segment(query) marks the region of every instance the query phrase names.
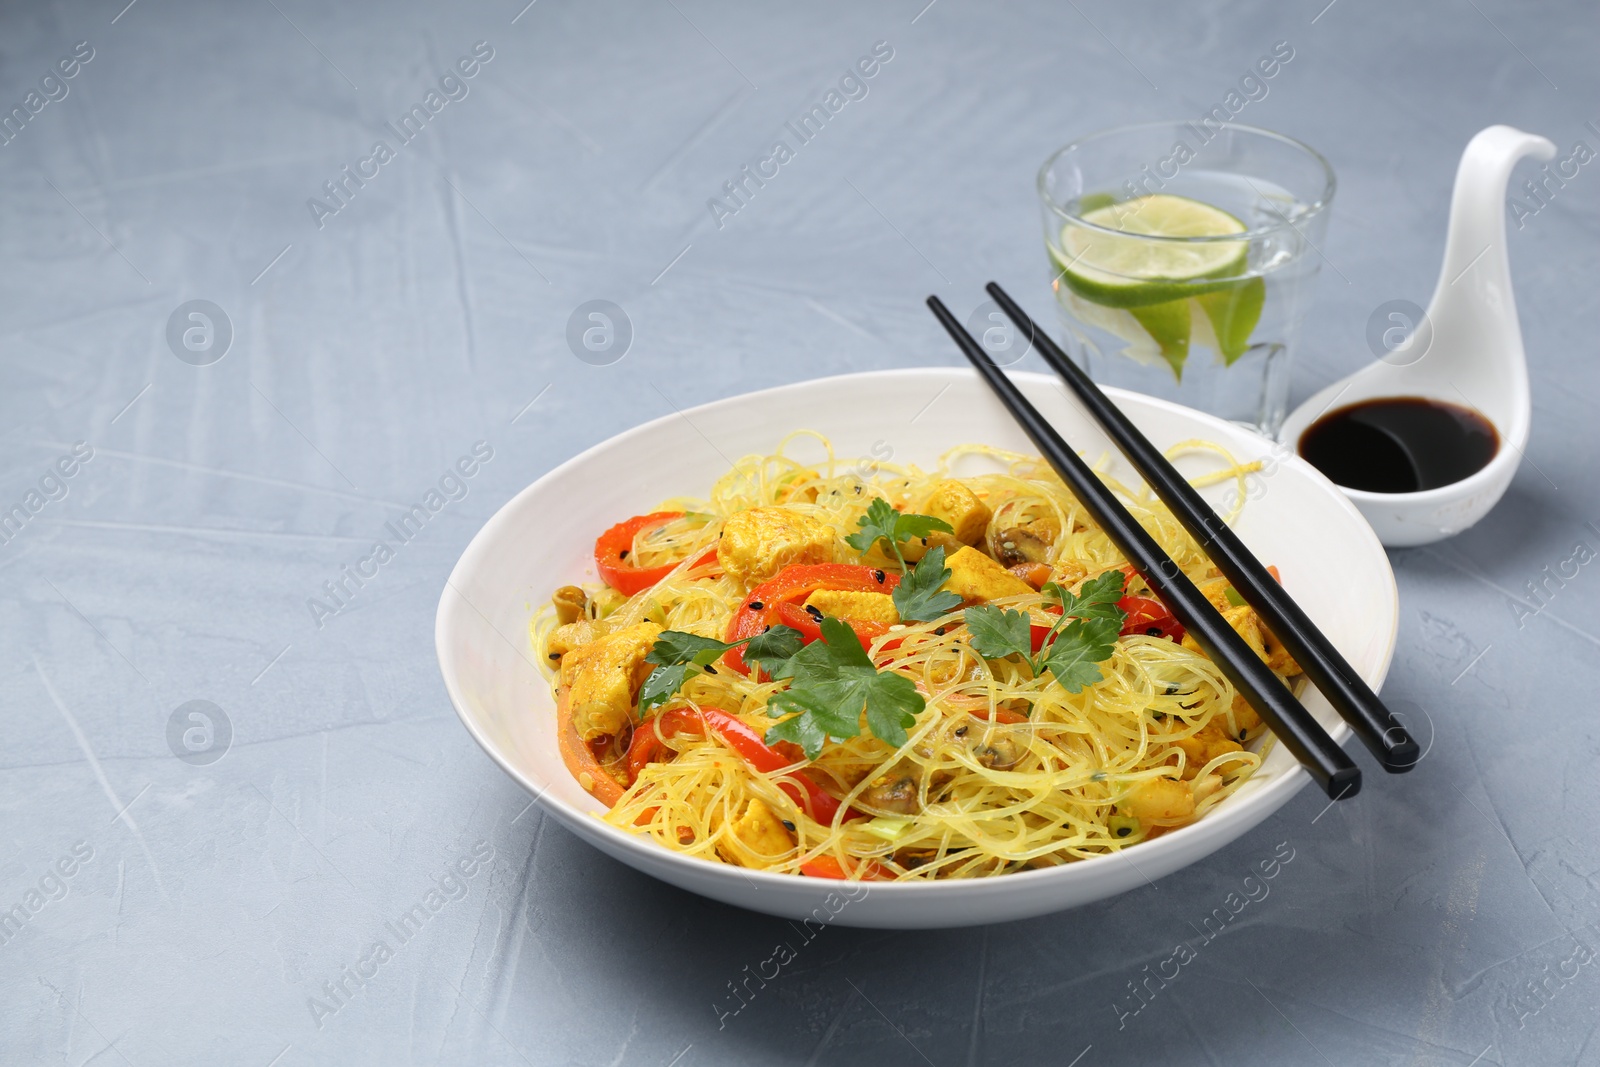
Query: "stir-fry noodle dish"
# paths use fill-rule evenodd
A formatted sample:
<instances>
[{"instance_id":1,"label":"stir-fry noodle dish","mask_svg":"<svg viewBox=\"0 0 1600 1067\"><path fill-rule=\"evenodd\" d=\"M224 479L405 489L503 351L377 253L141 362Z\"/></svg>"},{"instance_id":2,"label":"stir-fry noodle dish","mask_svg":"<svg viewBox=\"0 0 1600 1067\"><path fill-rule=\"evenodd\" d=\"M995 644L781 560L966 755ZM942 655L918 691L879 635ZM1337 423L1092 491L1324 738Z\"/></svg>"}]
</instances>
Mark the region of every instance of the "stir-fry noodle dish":
<instances>
[{"instance_id":1,"label":"stir-fry noodle dish","mask_svg":"<svg viewBox=\"0 0 1600 1067\"><path fill-rule=\"evenodd\" d=\"M1259 766L1271 738L1261 721L1044 461L976 444L952 448L933 469L837 458L819 435L799 432L770 455L744 457L699 499L674 499L598 532L594 558L601 584L558 588L531 621L532 642L556 692L560 756L580 785L608 808L605 821L678 852L740 867L819 878L909 881L988 876L1041 868L1112 853L1195 821L1238 789ZM1143 489L1102 475L1131 511L1274 673L1294 688L1300 669L1165 508ZM1197 485L1239 480L1252 470L1208 443L1193 440L1168 453L1207 453L1212 460Z\"/></svg>"}]
</instances>

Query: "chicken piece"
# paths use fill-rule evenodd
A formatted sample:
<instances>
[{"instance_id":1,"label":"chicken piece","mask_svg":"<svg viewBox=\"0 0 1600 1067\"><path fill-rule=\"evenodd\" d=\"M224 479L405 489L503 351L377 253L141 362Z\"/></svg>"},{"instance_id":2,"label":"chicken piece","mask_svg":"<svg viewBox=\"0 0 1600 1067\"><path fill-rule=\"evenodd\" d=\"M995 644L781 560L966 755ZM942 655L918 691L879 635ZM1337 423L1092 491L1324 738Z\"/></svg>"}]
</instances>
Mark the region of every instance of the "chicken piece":
<instances>
[{"instance_id":1,"label":"chicken piece","mask_svg":"<svg viewBox=\"0 0 1600 1067\"><path fill-rule=\"evenodd\" d=\"M964 547L947 558L946 565L951 570L951 576L942 587L957 594L967 601L980 603L999 598L1034 593L1034 589L1026 582L986 555L974 548Z\"/></svg>"},{"instance_id":2,"label":"chicken piece","mask_svg":"<svg viewBox=\"0 0 1600 1067\"><path fill-rule=\"evenodd\" d=\"M1169 823L1187 819L1193 815L1195 804L1193 793L1186 783L1166 778L1153 778L1140 783L1119 805L1119 809L1138 819L1147 827L1154 823Z\"/></svg>"},{"instance_id":3,"label":"chicken piece","mask_svg":"<svg viewBox=\"0 0 1600 1067\"><path fill-rule=\"evenodd\" d=\"M1281 674L1291 675L1300 673L1299 667L1277 639L1262 622L1251 607L1246 606L1230 607L1223 611L1223 616L1265 663L1273 670Z\"/></svg>"},{"instance_id":4,"label":"chicken piece","mask_svg":"<svg viewBox=\"0 0 1600 1067\"><path fill-rule=\"evenodd\" d=\"M552 633L546 645L546 653L549 659L559 662L569 652L595 640L604 633L604 624L586 620L559 625Z\"/></svg>"},{"instance_id":5,"label":"chicken piece","mask_svg":"<svg viewBox=\"0 0 1600 1067\"><path fill-rule=\"evenodd\" d=\"M1282 675L1291 676L1301 673L1301 668L1269 628L1263 624L1260 625L1266 662L1270 669Z\"/></svg>"},{"instance_id":6,"label":"chicken piece","mask_svg":"<svg viewBox=\"0 0 1600 1067\"><path fill-rule=\"evenodd\" d=\"M1206 595L1219 610L1223 617L1253 651L1274 671L1282 675L1291 676L1302 672L1288 652L1248 605L1236 606L1227 601L1224 594L1213 590ZM1197 652L1204 651L1195 639L1186 632L1181 644L1185 647Z\"/></svg>"},{"instance_id":7,"label":"chicken piece","mask_svg":"<svg viewBox=\"0 0 1600 1067\"><path fill-rule=\"evenodd\" d=\"M950 534L936 530L923 538L914 537L901 544L901 551L905 560L915 563L919 561L934 547L943 547L947 557L963 547L963 543Z\"/></svg>"},{"instance_id":8,"label":"chicken piece","mask_svg":"<svg viewBox=\"0 0 1600 1067\"><path fill-rule=\"evenodd\" d=\"M953 479L938 482L924 508L924 513L947 522L952 528L954 537L965 544L974 545L981 540L992 516L990 508L962 483Z\"/></svg>"},{"instance_id":9,"label":"chicken piece","mask_svg":"<svg viewBox=\"0 0 1600 1067\"><path fill-rule=\"evenodd\" d=\"M575 726L580 738L586 742L599 737L617 735L631 719L637 691L654 666L644 660L663 628L653 622L641 622L599 638L570 651L562 658L562 673Z\"/></svg>"},{"instance_id":10,"label":"chicken piece","mask_svg":"<svg viewBox=\"0 0 1600 1067\"><path fill-rule=\"evenodd\" d=\"M1209 581L1203 582L1198 586L1199 590L1219 613L1225 613L1236 606L1227 599L1227 592L1231 587L1226 578L1216 578Z\"/></svg>"},{"instance_id":11,"label":"chicken piece","mask_svg":"<svg viewBox=\"0 0 1600 1067\"><path fill-rule=\"evenodd\" d=\"M1264 645L1259 621L1250 607L1246 606L1226 608L1222 613L1223 617L1245 642L1264 662L1268 658Z\"/></svg>"},{"instance_id":12,"label":"chicken piece","mask_svg":"<svg viewBox=\"0 0 1600 1067\"><path fill-rule=\"evenodd\" d=\"M834 562L835 529L799 512L777 507L758 507L734 513L725 521L717 549L718 558L725 572L747 589L772 577L785 567L794 564L813 564Z\"/></svg>"},{"instance_id":13,"label":"chicken piece","mask_svg":"<svg viewBox=\"0 0 1600 1067\"><path fill-rule=\"evenodd\" d=\"M1219 717L1211 722L1193 737L1178 740L1173 743L1186 754L1186 765L1183 775L1184 780L1193 779L1203 767L1213 759L1226 753L1242 751L1242 745L1226 736L1226 720Z\"/></svg>"},{"instance_id":14,"label":"chicken piece","mask_svg":"<svg viewBox=\"0 0 1600 1067\"><path fill-rule=\"evenodd\" d=\"M873 622L887 627L899 624L901 620L891 595L882 593L817 590L808 597L803 606L816 609L824 615L855 622Z\"/></svg>"},{"instance_id":15,"label":"chicken piece","mask_svg":"<svg viewBox=\"0 0 1600 1067\"><path fill-rule=\"evenodd\" d=\"M751 797L729 828L732 841L725 839L717 845L718 851L727 861L746 867L758 869L769 867L783 858L795 848L796 838L772 809L760 799Z\"/></svg>"},{"instance_id":16,"label":"chicken piece","mask_svg":"<svg viewBox=\"0 0 1600 1067\"><path fill-rule=\"evenodd\" d=\"M1258 713L1245 699L1242 694L1236 693L1231 706L1234 721L1240 730L1247 733L1253 730L1260 725L1262 721Z\"/></svg>"}]
</instances>

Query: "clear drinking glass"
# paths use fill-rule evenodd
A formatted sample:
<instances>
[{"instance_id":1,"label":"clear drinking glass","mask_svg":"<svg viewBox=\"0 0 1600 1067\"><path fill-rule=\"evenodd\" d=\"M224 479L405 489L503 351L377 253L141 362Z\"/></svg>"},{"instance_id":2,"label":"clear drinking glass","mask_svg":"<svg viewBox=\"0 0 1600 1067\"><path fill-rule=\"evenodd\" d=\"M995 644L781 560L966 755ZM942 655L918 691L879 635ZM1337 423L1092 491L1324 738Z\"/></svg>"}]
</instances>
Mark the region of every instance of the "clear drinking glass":
<instances>
[{"instance_id":1,"label":"clear drinking glass","mask_svg":"<svg viewBox=\"0 0 1600 1067\"><path fill-rule=\"evenodd\" d=\"M1285 416L1292 354L1320 254L1336 179L1325 158L1293 139L1258 128L1210 122L1161 122L1106 130L1071 143L1048 158L1037 177L1054 290L1068 353L1095 381L1162 397L1274 434Z\"/></svg>"}]
</instances>

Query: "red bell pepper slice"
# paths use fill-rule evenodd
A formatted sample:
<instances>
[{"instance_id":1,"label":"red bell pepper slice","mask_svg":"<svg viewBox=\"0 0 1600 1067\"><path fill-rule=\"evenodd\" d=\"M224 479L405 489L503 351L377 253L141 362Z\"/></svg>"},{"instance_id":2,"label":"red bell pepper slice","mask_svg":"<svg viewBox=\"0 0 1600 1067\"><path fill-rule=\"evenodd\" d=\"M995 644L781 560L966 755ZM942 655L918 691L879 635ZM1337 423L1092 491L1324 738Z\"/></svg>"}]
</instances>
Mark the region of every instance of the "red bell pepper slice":
<instances>
[{"instance_id":1,"label":"red bell pepper slice","mask_svg":"<svg viewBox=\"0 0 1600 1067\"><path fill-rule=\"evenodd\" d=\"M558 702L557 722L558 750L569 772L594 797L608 807L614 806L624 793L624 786L604 768L589 745L581 739L576 729L570 705L569 692L564 688ZM583 784L586 776L589 784Z\"/></svg>"},{"instance_id":2,"label":"red bell pepper slice","mask_svg":"<svg viewBox=\"0 0 1600 1067\"><path fill-rule=\"evenodd\" d=\"M785 568L772 578L753 589L732 615L725 638L728 642L742 641L776 625L786 625L800 631L803 644L821 639L820 622L800 606L807 597L817 590L891 593L899 583L901 575L864 565L848 564L796 564ZM865 646L888 630L882 624L862 621L848 623ZM740 673L749 673L740 647L724 653L723 664Z\"/></svg>"},{"instance_id":3,"label":"red bell pepper slice","mask_svg":"<svg viewBox=\"0 0 1600 1067\"><path fill-rule=\"evenodd\" d=\"M668 511L635 516L606 530L596 541L594 556L599 574L606 583L623 594L631 596L655 584L678 566L681 560L655 567L639 568L626 561L636 536L646 530L656 528L683 517L684 513ZM715 558L716 552L714 545L700 556L695 565L704 564Z\"/></svg>"},{"instance_id":4,"label":"red bell pepper slice","mask_svg":"<svg viewBox=\"0 0 1600 1067\"><path fill-rule=\"evenodd\" d=\"M1128 595L1119 600L1118 607L1126 612L1127 618L1120 632L1120 636L1139 635L1160 636L1180 643L1187 631L1160 600L1145 597Z\"/></svg>"},{"instance_id":5,"label":"red bell pepper slice","mask_svg":"<svg viewBox=\"0 0 1600 1067\"><path fill-rule=\"evenodd\" d=\"M1179 643L1187 632L1160 599L1128 594L1120 598L1116 606L1127 616L1118 636L1145 635L1165 637ZM1030 630L1033 652L1039 652L1051 627L1032 625ZM1129 563L1118 568L1131 580L1139 574ZM1043 610L1060 615L1060 607L1050 605Z\"/></svg>"},{"instance_id":6,"label":"red bell pepper slice","mask_svg":"<svg viewBox=\"0 0 1600 1067\"><path fill-rule=\"evenodd\" d=\"M834 855L823 855L801 864L801 873L806 876L825 879L844 880L849 879L849 874L839 860ZM861 872L861 880L892 880L895 876L885 867L874 860L866 860L857 864L855 869Z\"/></svg>"},{"instance_id":7,"label":"red bell pepper slice","mask_svg":"<svg viewBox=\"0 0 1600 1067\"><path fill-rule=\"evenodd\" d=\"M704 734L707 728L713 730L723 742L757 771L768 774L793 766L797 760L766 744L756 731L734 715L714 707L678 706L662 712L658 718L636 726L627 757L630 781L636 781L644 766L660 757L663 746L659 735L668 737L683 733ZM780 777L775 783L816 821L825 825L832 823L840 808L840 802L800 771Z\"/></svg>"}]
</instances>

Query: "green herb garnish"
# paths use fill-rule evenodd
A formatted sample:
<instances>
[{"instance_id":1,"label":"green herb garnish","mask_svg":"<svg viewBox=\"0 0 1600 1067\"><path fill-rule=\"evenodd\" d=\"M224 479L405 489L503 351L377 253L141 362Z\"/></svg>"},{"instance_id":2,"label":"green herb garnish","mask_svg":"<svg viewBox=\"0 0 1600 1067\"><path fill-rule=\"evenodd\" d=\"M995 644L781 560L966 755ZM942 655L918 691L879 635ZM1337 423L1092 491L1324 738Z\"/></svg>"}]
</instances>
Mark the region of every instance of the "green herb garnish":
<instances>
[{"instance_id":1,"label":"green herb garnish","mask_svg":"<svg viewBox=\"0 0 1600 1067\"><path fill-rule=\"evenodd\" d=\"M872 501L865 515L858 520L859 531L844 539L861 554L867 553L879 540L886 541L905 574L908 569L899 544L913 538L924 538L935 530L953 534L953 528L946 522L932 516L917 514L903 514L880 497Z\"/></svg>"},{"instance_id":2,"label":"green herb garnish","mask_svg":"<svg viewBox=\"0 0 1600 1067\"><path fill-rule=\"evenodd\" d=\"M913 622L933 621L951 612L963 602L958 594L941 589L952 573L945 565L945 549L941 546L934 546L905 576L892 593L893 602L902 620Z\"/></svg>"},{"instance_id":3,"label":"green herb garnish","mask_svg":"<svg viewBox=\"0 0 1600 1067\"><path fill-rule=\"evenodd\" d=\"M638 708L641 714L671 698L691 678L711 668L712 663L730 649L745 645L744 659L747 664L758 665L771 675L801 648L802 638L798 630L779 624L751 637L736 642L723 642L682 631L668 630L659 635L645 659L656 666L641 687Z\"/></svg>"},{"instance_id":4,"label":"green herb garnish","mask_svg":"<svg viewBox=\"0 0 1600 1067\"><path fill-rule=\"evenodd\" d=\"M809 759L815 759L827 740L842 741L859 735L863 713L870 733L895 748L906 742L906 731L926 704L910 678L877 669L852 629L838 618L826 617L821 622L822 639L800 648L775 674L792 678L790 687L768 697L768 717L789 716L766 731L765 742L789 741L799 745Z\"/></svg>"},{"instance_id":5,"label":"green herb garnish","mask_svg":"<svg viewBox=\"0 0 1600 1067\"><path fill-rule=\"evenodd\" d=\"M1099 664L1111 656L1127 615L1116 603L1122 598L1126 580L1122 572L1114 569L1084 583L1076 595L1056 583L1047 583L1042 591L1056 599L1063 612L1044 636L1039 652L1033 653L1032 625L1027 612L988 605L975 606L964 613L973 648L989 660L1020 654L1036 676L1048 670L1068 692L1075 693L1103 679Z\"/></svg>"}]
</instances>

